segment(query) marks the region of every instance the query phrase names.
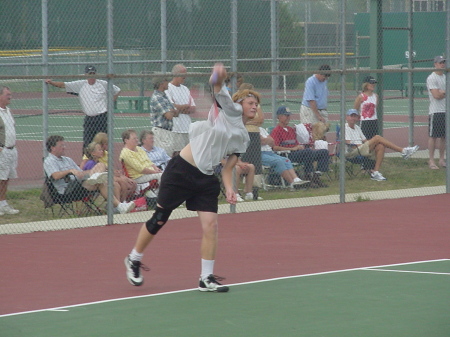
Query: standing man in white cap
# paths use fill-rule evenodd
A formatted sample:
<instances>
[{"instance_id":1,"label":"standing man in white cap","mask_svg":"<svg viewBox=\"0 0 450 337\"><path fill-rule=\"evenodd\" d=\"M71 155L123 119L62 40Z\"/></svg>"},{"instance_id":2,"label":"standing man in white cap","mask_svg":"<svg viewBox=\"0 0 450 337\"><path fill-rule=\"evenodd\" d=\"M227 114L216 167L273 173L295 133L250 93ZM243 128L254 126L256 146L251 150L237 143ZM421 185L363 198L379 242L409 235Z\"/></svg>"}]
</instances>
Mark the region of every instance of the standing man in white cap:
<instances>
[{"instance_id":1,"label":"standing man in white cap","mask_svg":"<svg viewBox=\"0 0 450 337\"><path fill-rule=\"evenodd\" d=\"M71 93L79 96L82 109L86 116L85 115L83 126L83 151L92 140L97 133L102 132L107 133L107 82L103 80L99 80L91 77L85 80L80 80L69 82L56 82L49 79L45 80L46 83L59 88L65 88L67 93ZM95 66L91 65L85 66L85 75L95 75L97 70ZM113 88L113 99L116 100L120 92L120 88L114 85Z\"/></svg>"},{"instance_id":2,"label":"standing man in white cap","mask_svg":"<svg viewBox=\"0 0 450 337\"><path fill-rule=\"evenodd\" d=\"M446 96L446 76L443 71L446 67L446 59L442 56L436 56L434 59L434 65L436 69L433 73L428 76L427 81L427 88L430 101L429 110L429 137L428 141L429 159L429 169L440 169L435 163L434 154L437 147L439 150L439 166L446 167L445 156L445 152L446 110L446 104L445 100Z\"/></svg>"}]
</instances>

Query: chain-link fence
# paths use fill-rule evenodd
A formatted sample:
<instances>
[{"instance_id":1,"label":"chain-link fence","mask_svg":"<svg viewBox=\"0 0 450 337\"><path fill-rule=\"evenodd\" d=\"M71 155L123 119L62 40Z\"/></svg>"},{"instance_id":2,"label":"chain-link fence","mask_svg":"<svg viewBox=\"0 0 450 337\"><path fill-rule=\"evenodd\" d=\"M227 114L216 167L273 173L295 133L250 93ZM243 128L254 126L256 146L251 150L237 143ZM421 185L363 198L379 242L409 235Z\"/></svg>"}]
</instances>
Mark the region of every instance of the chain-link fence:
<instances>
[{"instance_id":1,"label":"chain-link fence","mask_svg":"<svg viewBox=\"0 0 450 337\"><path fill-rule=\"evenodd\" d=\"M15 120L15 139L11 133L2 134L4 150L0 155L6 157L8 151L18 151L18 178L8 180L6 201L21 213L0 216L0 233L6 233L146 221L154 205L158 186L144 182L160 179L156 171L148 171L130 161L134 153L148 154L163 169L166 161L151 147L157 144L171 157L187 143L189 123L206 119L213 100L208 83L212 65L222 61L230 75L227 85L232 96L243 83L261 94L261 121L247 126L252 142L236 171L238 176L236 189L243 201L234 206L227 204L223 195L219 196L220 212L248 211L448 192L447 161L440 153L449 146L439 132L448 131L448 114L439 114L439 119L430 118L429 112L445 112L446 97L431 98L429 74L444 75L447 67L435 56L449 54L449 1L400 1L354 0L342 1L210 0L112 1L3 1L0 24L2 28L0 60L0 84L9 88L12 94L11 102L6 102ZM368 139L379 134L389 141L379 140L369 147L370 162L366 156L350 161L344 155L348 150L343 139L353 142L344 124L354 118L349 124L361 125ZM75 180L89 190L76 198L61 198ZM167 111L177 107L177 117L164 125L156 118L159 110ZM416 146L421 148L406 162L403 148ZM174 213L174 217L195 216L181 205ZM295 137L286 141L281 130L294 127ZM443 111L430 111L430 99L439 101ZM73 164L94 170L68 175L66 170L79 170ZM428 154L430 138L436 151L434 163ZM96 138L98 145L84 150L98 132L105 133ZM429 137L430 119L437 130L433 137ZM107 168L116 175L93 175ZM47 199L40 196L44 183L48 188ZM358 109L358 115L346 115L350 108ZM138 200L134 211L129 213L132 200ZM74 162L61 162L61 156L70 157ZM14 164L4 160L2 171ZM317 120L326 121L327 129L323 130ZM384 156L377 150L387 148ZM374 171L387 178L384 182ZM429 29L430 21L433 25L432 37Z\"/></svg>"}]
</instances>

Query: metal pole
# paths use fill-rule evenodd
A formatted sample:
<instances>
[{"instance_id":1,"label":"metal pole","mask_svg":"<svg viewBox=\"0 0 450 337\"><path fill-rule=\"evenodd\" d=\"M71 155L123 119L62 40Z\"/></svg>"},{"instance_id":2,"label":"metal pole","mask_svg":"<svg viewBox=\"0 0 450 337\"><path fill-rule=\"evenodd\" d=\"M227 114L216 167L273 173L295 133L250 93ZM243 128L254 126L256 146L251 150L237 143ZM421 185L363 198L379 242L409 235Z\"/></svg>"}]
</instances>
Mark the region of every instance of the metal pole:
<instances>
[{"instance_id":1,"label":"metal pole","mask_svg":"<svg viewBox=\"0 0 450 337\"><path fill-rule=\"evenodd\" d=\"M413 72L408 72L408 81L409 95L408 99L409 107L409 146L412 146L414 143L414 111L413 78ZM413 61L413 0L410 0L410 3L408 15L408 50L409 54L408 63L408 68L412 70L414 66Z\"/></svg>"},{"instance_id":2,"label":"metal pole","mask_svg":"<svg viewBox=\"0 0 450 337\"><path fill-rule=\"evenodd\" d=\"M447 165L446 172L446 193L450 193L450 161L449 157L450 149L450 114L448 110L450 106L450 82L447 78L449 73L448 70L449 66L447 62L447 68L445 73L446 77L446 112L447 110L446 117L446 167ZM447 0L446 3L446 47L446 57L448 63L448 58L450 55L450 0Z\"/></svg>"},{"instance_id":3,"label":"metal pole","mask_svg":"<svg viewBox=\"0 0 450 337\"><path fill-rule=\"evenodd\" d=\"M340 116L340 123L341 127L340 136L340 151L339 149L340 157L339 177L340 197L340 203L345 203L345 134L346 112L346 107L345 103L346 91L345 85L346 77L345 73L346 63L346 41L345 37L346 29L345 19L346 5L346 0L342 0L341 3L341 41L340 60L342 73L341 74L341 93Z\"/></svg>"},{"instance_id":4,"label":"metal pole","mask_svg":"<svg viewBox=\"0 0 450 337\"><path fill-rule=\"evenodd\" d=\"M238 32L237 7L237 0L232 0L231 3L231 69L229 69L233 72L237 72L237 58L238 46L237 48L238 38L237 34ZM231 79L231 85L232 93L235 93L237 89L236 84L237 76L233 76Z\"/></svg>"},{"instance_id":5,"label":"metal pole","mask_svg":"<svg viewBox=\"0 0 450 337\"><path fill-rule=\"evenodd\" d=\"M270 7L271 5L271 59L272 57L271 66L271 71L275 73L278 69L277 62L278 55L277 50L278 52L277 35L277 21L276 4L276 0L271 0ZM272 116L273 124L276 125L276 114L275 116L276 108L276 94L278 83L278 75L271 75L271 92L272 90L271 96Z\"/></svg>"},{"instance_id":6,"label":"metal pole","mask_svg":"<svg viewBox=\"0 0 450 337\"><path fill-rule=\"evenodd\" d=\"M42 5L42 60L43 64L42 69L42 73L44 76L48 76L48 13L48 0L42 0L41 7ZM43 157L47 156L47 152L45 144L48 137L48 85L43 80L42 85L43 90L42 95L43 122Z\"/></svg>"},{"instance_id":7,"label":"metal pole","mask_svg":"<svg viewBox=\"0 0 450 337\"><path fill-rule=\"evenodd\" d=\"M161 71L164 73L168 72L167 71L167 4L166 0L161 0L161 9L160 7L161 13L161 61L162 59L161 67Z\"/></svg>"},{"instance_id":8,"label":"metal pole","mask_svg":"<svg viewBox=\"0 0 450 337\"><path fill-rule=\"evenodd\" d=\"M237 12L237 0L232 0L231 3L231 37L230 35L231 41L231 72L237 72L237 33L238 29ZM236 90L236 76L233 76L231 80L231 86L233 94ZM234 167L233 172L233 186L237 192L236 179L236 172ZM230 204L230 213L236 213L236 205Z\"/></svg>"},{"instance_id":9,"label":"metal pole","mask_svg":"<svg viewBox=\"0 0 450 337\"><path fill-rule=\"evenodd\" d=\"M107 127L108 133L108 165L109 169L108 180L107 217L107 224L113 224L113 202L114 172L113 168L114 162L113 163L114 151L114 113L113 90L113 80L111 76L108 76L107 79L107 117L108 123ZM107 0L107 59L108 69L107 71L108 75L114 74L113 63L113 0Z\"/></svg>"}]
</instances>

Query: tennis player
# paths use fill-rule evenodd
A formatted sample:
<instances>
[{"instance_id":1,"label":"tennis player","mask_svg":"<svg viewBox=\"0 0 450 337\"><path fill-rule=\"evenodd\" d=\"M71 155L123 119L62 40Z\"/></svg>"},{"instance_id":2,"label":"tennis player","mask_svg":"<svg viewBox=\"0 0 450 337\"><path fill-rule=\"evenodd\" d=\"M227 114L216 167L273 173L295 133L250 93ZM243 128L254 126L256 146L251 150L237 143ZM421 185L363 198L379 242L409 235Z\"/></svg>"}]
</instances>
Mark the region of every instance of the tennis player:
<instances>
[{"instance_id":1,"label":"tennis player","mask_svg":"<svg viewBox=\"0 0 450 337\"><path fill-rule=\"evenodd\" d=\"M234 95L232 99L224 83L227 73L223 65L218 63L214 66L210 81L213 87L214 101L207 120L191 124L189 134L190 142L181 150L180 154L170 160L161 178L161 182L156 209L150 220L143 224L138 235L136 243L130 254L125 258L126 274L127 278L132 285L139 286L143 284L143 277L141 273L143 253L158 232L168 220L172 211L185 201L187 210L197 211L203 231L201 246L201 272L199 282L199 290L206 292L228 292L229 288L218 282L222 280L213 274L218 238L218 197L220 193L220 182L214 174L214 167L219 164L222 157L229 156L222 170L222 178L227 200L230 204L235 204L237 200L233 187L232 171L240 155L245 152L249 143L249 136L244 124L249 120L255 117L257 108L260 102L259 94L252 90L244 90Z\"/></svg>"}]
</instances>

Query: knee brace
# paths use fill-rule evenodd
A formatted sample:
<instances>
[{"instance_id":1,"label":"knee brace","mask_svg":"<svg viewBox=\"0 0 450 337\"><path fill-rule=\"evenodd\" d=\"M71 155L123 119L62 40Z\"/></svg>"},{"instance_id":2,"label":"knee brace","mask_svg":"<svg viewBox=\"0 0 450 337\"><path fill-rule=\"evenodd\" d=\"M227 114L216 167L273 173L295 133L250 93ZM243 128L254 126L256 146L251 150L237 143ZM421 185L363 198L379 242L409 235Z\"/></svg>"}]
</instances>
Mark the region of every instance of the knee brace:
<instances>
[{"instance_id":1,"label":"knee brace","mask_svg":"<svg viewBox=\"0 0 450 337\"><path fill-rule=\"evenodd\" d=\"M161 208L158 206L156 206L156 209L152 217L146 223L146 227L149 232L153 235L156 235L158 232L165 224L169 218L172 212L172 210L168 210Z\"/></svg>"}]
</instances>

